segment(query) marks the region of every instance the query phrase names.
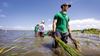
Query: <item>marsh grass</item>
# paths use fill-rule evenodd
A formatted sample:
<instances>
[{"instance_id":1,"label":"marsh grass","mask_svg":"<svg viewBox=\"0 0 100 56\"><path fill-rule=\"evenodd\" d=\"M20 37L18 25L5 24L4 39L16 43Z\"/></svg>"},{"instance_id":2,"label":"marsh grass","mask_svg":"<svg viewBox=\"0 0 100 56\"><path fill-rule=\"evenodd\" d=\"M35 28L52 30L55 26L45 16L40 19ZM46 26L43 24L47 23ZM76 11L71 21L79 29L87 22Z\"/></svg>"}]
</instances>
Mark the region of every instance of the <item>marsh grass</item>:
<instances>
[{"instance_id":1,"label":"marsh grass","mask_svg":"<svg viewBox=\"0 0 100 56\"><path fill-rule=\"evenodd\" d=\"M64 43L60 38L56 37L55 38L59 45L62 49L64 51L65 51L68 56L82 56L79 51L78 53L78 49L77 51L75 48L73 48L67 44Z\"/></svg>"}]
</instances>

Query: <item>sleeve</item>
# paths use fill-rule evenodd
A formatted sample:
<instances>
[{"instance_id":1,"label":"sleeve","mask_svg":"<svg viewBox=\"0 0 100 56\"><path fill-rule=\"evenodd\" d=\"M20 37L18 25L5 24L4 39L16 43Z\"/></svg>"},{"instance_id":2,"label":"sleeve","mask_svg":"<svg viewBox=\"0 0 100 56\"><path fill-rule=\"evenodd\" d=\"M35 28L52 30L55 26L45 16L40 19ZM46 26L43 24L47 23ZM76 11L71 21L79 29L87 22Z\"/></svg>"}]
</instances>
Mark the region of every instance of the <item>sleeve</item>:
<instances>
[{"instance_id":1,"label":"sleeve","mask_svg":"<svg viewBox=\"0 0 100 56\"><path fill-rule=\"evenodd\" d=\"M54 20L57 19L58 19L58 15L57 14L54 16Z\"/></svg>"},{"instance_id":2,"label":"sleeve","mask_svg":"<svg viewBox=\"0 0 100 56\"><path fill-rule=\"evenodd\" d=\"M36 31L36 27L35 25L34 31Z\"/></svg>"}]
</instances>

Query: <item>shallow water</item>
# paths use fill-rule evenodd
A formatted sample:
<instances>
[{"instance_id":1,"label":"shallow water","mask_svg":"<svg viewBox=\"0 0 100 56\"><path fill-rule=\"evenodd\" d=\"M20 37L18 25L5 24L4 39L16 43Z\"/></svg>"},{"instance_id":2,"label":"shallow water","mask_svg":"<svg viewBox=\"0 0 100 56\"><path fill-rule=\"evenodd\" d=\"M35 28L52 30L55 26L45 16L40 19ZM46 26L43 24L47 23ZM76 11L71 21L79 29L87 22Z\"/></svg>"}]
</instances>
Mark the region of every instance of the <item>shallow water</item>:
<instances>
[{"instance_id":1,"label":"shallow water","mask_svg":"<svg viewBox=\"0 0 100 56\"><path fill-rule=\"evenodd\" d=\"M52 47L53 40L54 39L49 36L45 36L44 38L37 37L34 37L33 33L34 34L32 31L5 31L7 32L3 31L2 31L0 35L0 48L5 48L4 51L6 51L2 54L0 54L2 56L64 56L62 55L57 55L60 53L55 53ZM72 33L73 37L79 41L79 44L82 51L82 54L85 56L100 56L100 50L99 52L100 48L100 41L93 39L88 36L80 34L81 35L73 33L73 35ZM71 46L71 42L69 39L69 43ZM60 48L59 50L61 51Z\"/></svg>"}]
</instances>

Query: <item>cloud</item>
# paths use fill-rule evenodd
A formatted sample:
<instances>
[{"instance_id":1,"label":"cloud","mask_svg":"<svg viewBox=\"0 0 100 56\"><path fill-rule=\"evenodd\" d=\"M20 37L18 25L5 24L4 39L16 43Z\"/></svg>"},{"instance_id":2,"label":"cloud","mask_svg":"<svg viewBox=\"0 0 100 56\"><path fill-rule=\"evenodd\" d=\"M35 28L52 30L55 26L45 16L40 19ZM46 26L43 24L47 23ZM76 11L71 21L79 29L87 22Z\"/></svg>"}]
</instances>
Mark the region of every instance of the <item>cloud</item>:
<instances>
[{"instance_id":1,"label":"cloud","mask_svg":"<svg viewBox=\"0 0 100 56\"><path fill-rule=\"evenodd\" d=\"M98 20L94 18L85 18L87 19L82 19L72 20L68 23L70 23L70 28L73 30L81 29L90 28L95 28L100 29L100 20ZM18 25L16 26L9 27L3 28L5 27L1 26L0 27L1 28L13 30L33 30L35 28L31 28L34 26L24 26ZM52 23L50 24L45 25L45 30L52 30Z\"/></svg>"},{"instance_id":2,"label":"cloud","mask_svg":"<svg viewBox=\"0 0 100 56\"><path fill-rule=\"evenodd\" d=\"M51 21L51 19L48 19L48 21Z\"/></svg>"},{"instance_id":3,"label":"cloud","mask_svg":"<svg viewBox=\"0 0 100 56\"><path fill-rule=\"evenodd\" d=\"M4 10L0 9L0 13Z\"/></svg>"},{"instance_id":4,"label":"cloud","mask_svg":"<svg viewBox=\"0 0 100 56\"><path fill-rule=\"evenodd\" d=\"M1 14L0 17L1 18L5 18L7 16L5 14Z\"/></svg>"},{"instance_id":5,"label":"cloud","mask_svg":"<svg viewBox=\"0 0 100 56\"><path fill-rule=\"evenodd\" d=\"M3 7L8 7L8 3L6 2L4 2L2 3Z\"/></svg>"},{"instance_id":6,"label":"cloud","mask_svg":"<svg viewBox=\"0 0 100 56\"><path fill-rule=\"evenodd\" d=\"M12 30L28 30L28 28L23 26L16 26L12 27Z\"/></svg>"},{"instance_id":7,"label":"cloud","mask_svg":"<svg viewBox=\"0 0 100 56\"><path fill-rule=\"evenodd\" d=\"M70 26L71 29L74 30L82 29L89 28L95 28L100 29L100 20L96 20L95 18L85 18L87 19L82 19L72 20L69 22ZM48 24L46 27L46 30L51 30L52 28L52 24Z\"/></svg>"},{"instance_id":8,"label":"cloud","mask_svg":"<svg viewBox=\"0 0 100 56\"><path fill-rule=\"evenodd\" d=\"M45 30L52 30L52 24L47 24L49 25L45 25Z\"/></svg>"},{"instance_id":9,"label":"cloud","mask_svg":"<svg viewBox=\"0 0 100 56\"><path fill-rule=\"evenodd\" d=\"M0 26L1 29L3 26Z\"/></svg>"},{"instance_id":10,"label":"cloud","mask_svg":"<svg viewBox=\"0 0 100 56\"><path fill-rule=\"evenodd\" d=\"M3 26L0 26L0 29L3 29Z\"/></svg>"},{"instance_id":11,"label":"cloud","mask_svg":"<svg viewBox=\"0 0 100 56\"><path fill-rule=\"evenodd\" d=\"M100 29L100 20L96 20L95 18L88 18L84 19L79 19L70 21L70 25L71 29L79 29L92 28L96 28Z\"/></svg>"},{"instance_id":12,"label":"cloud","mask_svg":"<svg viewBox=\"0 0 100 56\"><path fill-rule=\"evenodd\" d=\"M25 26L17 25L15 26L0 26L0 29L4 29L11 30L32 30L34 29L30 26Z\"/></svg>"},{"instance_id":13,"label":"cloud","mask_svg":"<svg viewBox=\"0 0 100 56\"><path fill-rule=\"evenodd\" d=\"M15 26L10 29L12 30L32 30L32 27L20 26Z\"/></svg>"}]
</instances>

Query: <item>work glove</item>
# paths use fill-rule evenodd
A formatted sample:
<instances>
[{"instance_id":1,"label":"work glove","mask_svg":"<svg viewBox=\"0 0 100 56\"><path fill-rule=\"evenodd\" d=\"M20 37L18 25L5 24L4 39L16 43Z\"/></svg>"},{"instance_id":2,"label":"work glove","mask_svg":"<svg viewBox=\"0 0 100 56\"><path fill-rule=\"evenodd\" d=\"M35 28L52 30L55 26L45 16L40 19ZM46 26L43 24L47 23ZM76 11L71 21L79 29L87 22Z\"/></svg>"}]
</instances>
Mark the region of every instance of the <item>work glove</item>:
<instances>
[{"instance_id":1,"label":"work glove","mask_svg":"<svg viewBox=\"0 0 100 56\"><path fill-rule=\"evenodd\" d=\"M55 38L56 34L56 32L52 32L52 37Z\"/></svg>"}]
</instances>

